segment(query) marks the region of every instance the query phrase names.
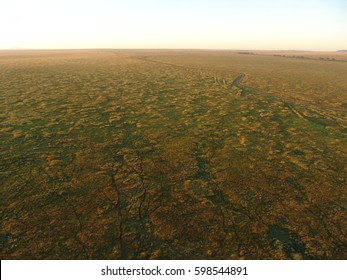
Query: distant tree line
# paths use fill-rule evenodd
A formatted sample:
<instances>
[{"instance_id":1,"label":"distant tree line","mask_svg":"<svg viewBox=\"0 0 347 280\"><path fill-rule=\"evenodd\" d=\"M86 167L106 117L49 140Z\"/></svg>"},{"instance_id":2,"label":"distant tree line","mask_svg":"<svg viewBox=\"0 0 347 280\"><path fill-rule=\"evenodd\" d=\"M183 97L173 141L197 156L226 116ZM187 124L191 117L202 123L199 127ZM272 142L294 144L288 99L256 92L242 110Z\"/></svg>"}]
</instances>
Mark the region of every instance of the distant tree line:
<instances>
[{"instance_id":1,"label":"distant tree line","mask_svg":"<svg viewBox=\"0 0 347 280\"><path fill-rule=\"evenodd\" d=\"M257 55L255 53L251 52L238 52L238 54L249 55Z\"/></svg>"},{"instance_id":2,"label":"distant tree line","mask_svg":"<svg viewBox=\"0 0 347 280\"><path fill-rule=\"evenodd\" d=\"M295 58L300 59L313 59L315 58L311 58L302 56L293 56L295 55L291 56L285 55L274 54L274 56L279 57ZM331 58L327 57L328 58L320 57L319 56L319 60L325 60L332 61L336 61L336 59L335 58Z\"/></svg>"}]
</instances>

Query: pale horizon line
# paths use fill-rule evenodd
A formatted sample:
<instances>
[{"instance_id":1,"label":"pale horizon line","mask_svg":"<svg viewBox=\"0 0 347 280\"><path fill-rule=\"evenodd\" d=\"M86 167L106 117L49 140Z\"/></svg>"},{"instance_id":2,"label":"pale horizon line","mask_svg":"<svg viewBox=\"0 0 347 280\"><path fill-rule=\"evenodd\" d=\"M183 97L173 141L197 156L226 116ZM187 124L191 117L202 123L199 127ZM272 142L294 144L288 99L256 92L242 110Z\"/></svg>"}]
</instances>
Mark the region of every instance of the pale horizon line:
<instances>
[{"instance_id":1,"label":"pale horizon line","mask_svg":"<svg viewBox=\"0 0 347 280\"><path fill-rule=\"evenodd\" d=\"M311 50L303 49L249 49L235 48L237 49L229 48L164 48L125 48L90 48L85 48L12 48L0 49L0 51L69 51L82 50L80 51L89 50L175 50L198 51L261 51L284 52L332 52L347 51L347 48L343 48L334 50L315 50L309 49Z\"/></svg>"}]
</instances>

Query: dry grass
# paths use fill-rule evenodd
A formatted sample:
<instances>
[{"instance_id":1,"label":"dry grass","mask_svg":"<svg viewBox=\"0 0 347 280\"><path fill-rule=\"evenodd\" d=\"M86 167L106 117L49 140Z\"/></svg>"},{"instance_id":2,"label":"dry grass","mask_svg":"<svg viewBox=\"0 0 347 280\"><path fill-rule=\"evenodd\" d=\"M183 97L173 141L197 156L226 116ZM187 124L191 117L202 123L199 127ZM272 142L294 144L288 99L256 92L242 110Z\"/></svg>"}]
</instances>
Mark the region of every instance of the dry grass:
<instances>
[{"instance_id":1,"label":"dry grass","mask_svg":"<svg viewBox=\"0 0 347 280\"><path fill-rule=\"evenodd\" d=\"M345 109L346 91L346 63L287 58L264 55L245 55L227 52L110 51L18 52L0 54L0 101L1 259L151 259L155 258L178 259L212 258L217 259L346 259L346 210L346 112L326 108ZM232 84L240 72L246 74L243 84L273 94L271 96Z\"/></svg>"},{"instance_id":2,"label":"dry grass","mask_svg":"<svg viewBox=\"0 0 347 280\"><path fill-rule=\"evenodd\" d=\"M345 89L347 88L347 57L345 53L300 53L302 52L286 53L256 52L256 55L245 55L238 52L208 51L201 52L181 53L176 51L175 55L159 53L159 54L153 53L152 57L159 61L199 68L206 68L210 70L214 70L218 73L232 79L236 74L241 72L246 74L244 84L283 98L291 99L297 102L327 107L346 108L347 93ZM320 60L321 56L326 57L343 57L344 61ZM286 55L286 57L278 56L276 55ZM291 56L300 56L294 58Z\"/></svg>"}]
</instances>

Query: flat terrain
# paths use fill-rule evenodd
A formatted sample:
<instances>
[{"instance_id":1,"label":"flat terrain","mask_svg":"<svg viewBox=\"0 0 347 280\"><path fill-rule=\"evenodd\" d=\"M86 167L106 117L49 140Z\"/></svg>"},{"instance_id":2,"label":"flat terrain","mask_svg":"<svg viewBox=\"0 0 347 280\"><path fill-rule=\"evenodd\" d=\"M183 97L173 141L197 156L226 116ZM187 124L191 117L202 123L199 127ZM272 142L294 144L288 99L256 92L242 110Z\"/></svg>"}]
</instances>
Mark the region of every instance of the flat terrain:
<instances>
[{"instance_id":1,"label":"flat terrain","mask_svg":"<svg viewBox=\"0 0 347 280\"><path fill-rule=\"evenodd\" d=\"M347 166L347 53L192 51L139 51L96 50L92 51L0 51L0 200L1 204L0 259L347 259L347 195L346 184Z\"/></svg>"}]
</instances>

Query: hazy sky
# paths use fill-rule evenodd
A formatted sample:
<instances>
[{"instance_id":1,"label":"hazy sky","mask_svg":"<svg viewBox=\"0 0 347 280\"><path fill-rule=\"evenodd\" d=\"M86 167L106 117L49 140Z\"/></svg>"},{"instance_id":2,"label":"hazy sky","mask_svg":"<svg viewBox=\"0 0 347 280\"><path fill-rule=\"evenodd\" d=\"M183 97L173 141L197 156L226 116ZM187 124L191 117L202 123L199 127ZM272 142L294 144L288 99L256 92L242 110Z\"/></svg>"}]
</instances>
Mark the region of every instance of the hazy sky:
<instances>
[{"instance_id":1,"label":"hazy sky","mask_svg":"<svg viewBox=\"0 0 347 280\"><path fill-rule=\"evenodd\" d=\"M312 50L330 50L347 49L347 0L146 0L0 0L0 49L61 48L197 48L220 49L289 49Z\"/></svg>"}]
</instances>

